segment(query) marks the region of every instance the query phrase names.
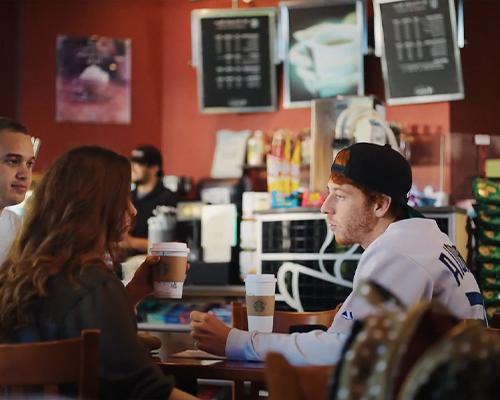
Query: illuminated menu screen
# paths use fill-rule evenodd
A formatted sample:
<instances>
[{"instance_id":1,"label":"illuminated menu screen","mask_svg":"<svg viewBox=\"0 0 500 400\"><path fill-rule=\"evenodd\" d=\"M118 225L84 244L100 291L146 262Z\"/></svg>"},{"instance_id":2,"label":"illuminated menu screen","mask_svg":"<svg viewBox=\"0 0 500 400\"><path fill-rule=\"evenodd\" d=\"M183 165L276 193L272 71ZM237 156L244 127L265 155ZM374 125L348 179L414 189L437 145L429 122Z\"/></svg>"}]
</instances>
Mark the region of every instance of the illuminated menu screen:
<instances>
[{"instance_id":1,"label":"illuminated menu screen","mask_svg":"<svg viewBox=\"0 0 500 400\"><path fill-rule=\"evenodd\" d=\"M200 39L198 67L198 78L200 102L200 108L205 112L241 112L274 111L276 107L276 84L273 43L274 33L274 15L251 15L243 10L242 15L212 15L202 16L199 20L199 35Z\"/></svg>"},{"instance_id":2,"label":"illuminated menu screen","mask_svg":"<svg viewBox=\"0 0 500 400\"><path fill-rule=\"evenodd\" d=\"M460 57L456 40L455 13L453 0L383 0L378 4L383 40L383 68L386 90L386 99L389 104L419 103L423 102L456 100L464 98Z\"/></svg>"}]
</instances>

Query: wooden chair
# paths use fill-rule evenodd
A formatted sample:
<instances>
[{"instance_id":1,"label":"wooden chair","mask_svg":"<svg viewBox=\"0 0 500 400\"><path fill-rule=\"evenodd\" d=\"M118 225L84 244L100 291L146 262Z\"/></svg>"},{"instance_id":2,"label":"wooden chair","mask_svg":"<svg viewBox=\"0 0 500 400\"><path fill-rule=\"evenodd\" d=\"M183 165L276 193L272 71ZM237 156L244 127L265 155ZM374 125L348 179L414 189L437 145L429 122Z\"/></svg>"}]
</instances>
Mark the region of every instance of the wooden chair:
<instances>
[{"instance_id":1,"label":"wooden chair","mask_svg":"<svg viewBox=\"0 0 500 400\"><path fill-rule=\"evenodd\" d=\"M322 326L328 328L330 327L337 312L339 307L325 311L307 312L274 311L273 332L278 333L289 333L291 328L300 326L301 327L308 325ZM244 330L248 329L246 305L238 302L232 302L232 315L233 327Z\"/></svg>"},{"instance_id":2,"label":"wooden chair","mask_svg":"<svg viewBox=\"0 0 500 400\"><path fill-rule=\"evenodd\" d=\"M340 307L340 304L337 308L325 311L307 312L275 311L273 322L273 333L288 333L295 327L299 327L303 328L308 325L314 328L322 327L328 329L332 323L337 311ZM233 327L244 330L248 330L248 325L246 305L239 302L232 302L232 315ZM258 398L259 385L252 383L250 389L252 398ZM235 391L243 390L235 387Z\"/></svg>"},{"instance_id":3,"label":"wooden chair","mask_svg":"<svg viewBox=\"0 0 500 400\"><path fill-rule=\"evenodd\" d=\"M335 366L302 366L298 367L290 365L283 355L276 353L269 353L266 358L265 365L265 372L269 394L269 400L325 400L329 392L330 380L335 369Z\"/></svg>"},{"instance_id":4,"label":"wooden chair","mask_svg":"<svg viewBox=\"0 0 500 400\"><path fill-rule=\"evenodd\" d=\"M490 326L491 328L500 329L500 313L495 313L492 318L490 322Z\"/></svg>"},{"instance_id":5,"label":"wooden chair","mask_svg":"<svg viewBox=\"0 0 500 400\"><path fill-rule=\"evenodd\" d=\"M0 397L5 398L5 390L12 394L12 398L22 398L25 393L41 392L50 395L58 395L58 384L72 383L78 385L78 399L97 399L99 392L99 342L100 332L96 330L83 330L80 338L22 344L0 344Z\"/></svg>"},{"instance_id":6,"label":"wooden chair","mask_svg":"<svg viewBox=\"0 0 500 400\"><path fill-rule=\"evenodd\" d=\"M486 328L489 332L499 335L500 335L500 329L496 328Z\"/></svg>"}]
</instances>

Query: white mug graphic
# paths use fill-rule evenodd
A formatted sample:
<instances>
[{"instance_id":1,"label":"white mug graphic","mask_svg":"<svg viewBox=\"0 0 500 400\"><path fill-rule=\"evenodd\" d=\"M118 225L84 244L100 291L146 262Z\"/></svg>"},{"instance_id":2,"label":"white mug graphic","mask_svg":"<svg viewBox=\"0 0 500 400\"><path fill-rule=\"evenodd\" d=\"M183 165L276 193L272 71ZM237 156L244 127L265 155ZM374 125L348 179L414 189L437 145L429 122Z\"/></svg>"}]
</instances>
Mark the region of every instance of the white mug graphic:
<instances>
[{"instance_id":1,"label":"white mug graphic","mask_svg":"<svg viewBox=\"0 0 500 400\"><path fill-rule=\"evenodd\" d=\"M318 26L315 31L305 43L311 54L315 71L319 77L325 77L331 75L343 76L353 74L358 68L358 57L359 47L357 38L358 32L355 25L325 23Z\"/></svg>"},{"instance_id":2,"label":"white mug graphic","mask_svg":"<svg viewBox=\"0 0 500 400\"><path fill-rule=\"evenodd\" d=\"M321 97L350 92L355 88L359 80L360 56L360 34L357 26L353 24L327 22L318 24L294 33L294 38L297 42L290 50L290 62L295 68L297 74L311 93L318 93Z\"/></svg>"}]
</instances>

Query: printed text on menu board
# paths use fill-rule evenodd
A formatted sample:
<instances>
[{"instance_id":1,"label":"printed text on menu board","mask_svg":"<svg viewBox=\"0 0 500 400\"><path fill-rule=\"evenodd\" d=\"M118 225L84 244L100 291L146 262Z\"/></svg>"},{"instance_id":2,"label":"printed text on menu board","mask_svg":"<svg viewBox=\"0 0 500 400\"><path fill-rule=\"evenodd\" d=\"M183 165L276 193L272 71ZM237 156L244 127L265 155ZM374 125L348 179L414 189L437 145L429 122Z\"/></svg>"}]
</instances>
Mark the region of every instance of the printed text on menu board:
<instances>
[{"instance_id":1,"label":"printed text on menu board","mask_svg":"<svg viewBox=\"0 0 500 400\"><path fill-rule=\"evenodd\" d=\"M202 37L202 50L204 101L205 107L256 107L273 105L270 90L270 75L269 71L271 60L269 40L269 21L267 16L253 16L251 17L232 17L206 18L201 21Z\"/></svg>"},{"instance_id":2,"label":"printed text on menu board","mask_svg":"<svg viewBox=\"0 0 500 400\"><path fill-rule=\"evenodd\" d=\"M460 64L454 34L452 27L449 0L407 0L381 4L381 14L384 37L384 52L390 96L394 98L417 96L427 96L460 94L462 90Z\"/></svg>"}]
</instances>

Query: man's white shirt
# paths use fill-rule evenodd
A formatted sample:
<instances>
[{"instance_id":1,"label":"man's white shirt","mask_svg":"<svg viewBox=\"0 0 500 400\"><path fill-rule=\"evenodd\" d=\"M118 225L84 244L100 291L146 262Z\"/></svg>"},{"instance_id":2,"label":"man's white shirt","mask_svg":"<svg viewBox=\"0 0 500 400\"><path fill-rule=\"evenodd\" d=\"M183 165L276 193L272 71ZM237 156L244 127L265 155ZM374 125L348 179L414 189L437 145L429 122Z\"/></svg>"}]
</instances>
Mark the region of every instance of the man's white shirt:
<instances>
[{"instance_id":1,"label":"man's white shirt","mask_svg":"<svg viewBox=\"0 0 500 400\"><path fill-rule=\"evenodd\" d=\"M4 209L0 213L0 266L4 262L6 258L20 225L21 221L20 217L12 211Z\"/></svg>"},{"instance_id":2,"label":"man's white shirt","mask_svg":"<svg viewBox=\"0 0 500 400\"><path fill-rule=\"evenodd\" d=\"M361 296L356 293L356 288L362 280L374 281L395 295L408 307L422 300L436 299L458 318L465 319L482 319L484 315L483 303L476 280L465 264L448 237L440 231L435 221L431 219L413 218L392 223L385 232L367 247L360 260L353 281L353 290L341 307L328 331L313 331L308 333L282 334L266 334L239 330L234 328L230 331L226 345L226 356L233 359L263 360L267 352L272 351L283 353L291 363L299 365L308 364L324 365L337 363L340 357L342 348L355 320L361 319L374 311L373 307Z\"/></svg>"}]
</instances>

